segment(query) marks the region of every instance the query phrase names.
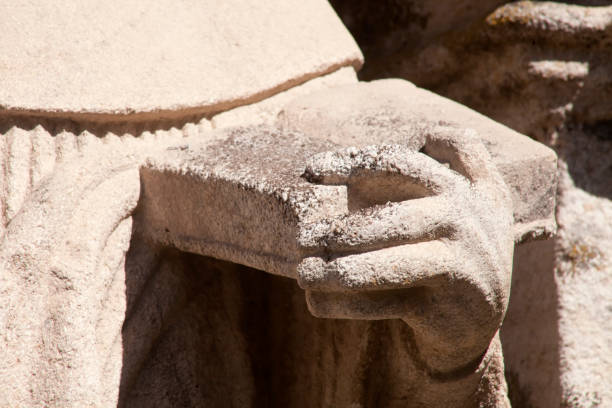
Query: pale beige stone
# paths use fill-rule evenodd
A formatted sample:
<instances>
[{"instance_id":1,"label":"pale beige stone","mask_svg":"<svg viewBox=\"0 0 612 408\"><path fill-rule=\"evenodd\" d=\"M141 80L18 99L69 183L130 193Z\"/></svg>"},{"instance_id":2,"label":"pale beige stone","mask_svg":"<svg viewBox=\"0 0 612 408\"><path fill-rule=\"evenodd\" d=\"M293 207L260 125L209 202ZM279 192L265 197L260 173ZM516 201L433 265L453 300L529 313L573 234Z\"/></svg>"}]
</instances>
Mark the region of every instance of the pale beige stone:
<instances>
[{"instance_id":1,"label":"pale beige stone","mask_svg":"<svg viewBox=\"0 0 612 408\"><path fill-rule=\"evenodd\" d=\"M80 4L30 2L0 6L9 18L0 41L2 84L0 91L0 197L2 220L0 267L0 405L36 407L177 406L508 406L499 330L508 302L514 242L554 232L555 153L471 111L400 80L357 85L354 70L361 64L361 54L326 2L122 3ZM248 266L285 278L259 273Z\"/></svg>"},{"instance_id":2,"label":"pale beige stone","mask_svg":"<svg viewBox=\"0 0 612 408\"><path fill-rule=\"evenodd\" d=\"M392 79L376 81L319 92L297 99L288 105L279 116L279 124L286 128L299 128L311 136L333 141L345 146L359 146L365 144L398 142L404 144L418 143L419 138L412 137L417 132L422 136L460 129L475 133L482 141L511 190L517 243L536 237L550 237L556 229L554 217L554 191L556 183L556 155L552 150L498 123L491 120L464 106L417 87L406 81Z\"/></svg>"},{"instance_id":3,"label":"pale beige stone","mask_svg":"<svg viewBox=\"0 0 612 408\"><path fill-rule=\"evenodd\" d=\"M337 153L357 169L372 159L383 168L393 164L415 187L422 183L440 196L442 223L435 242L414 245L416 259L411 257L410 243L421 228L428 235L427 219L402 211L402 202L384 204L384 195L394 189L380 189L381 196L370 192L370 204L357 188L358 206L384 205L370 215L357 207L347 218L353 193L345 186L326 186L335 180L323 178L315 185L300 176L306 170L313 182L338 166L313 153L338 150L342 145L269 127L254 127L211 131L186 137L188 130L120 137L110 134L101 140L86 132L77 136L66 131L54 136L38 128L31 131L10 130L34 139L46 138L60 150L51 173L36 185L29 184L30 195L8 225L2 248L4 301L2 315L5 329L1 377L6 390L3 402L25 406L108 406L156 401L177 402L177 396L165 401L162 393L144 397L141 381L150 378L160 390L176 388L155 367L150 370L159 377L147 377L137 367L163 361L155 351L154 340L164 332L185 284L175 274L187 268L168 259L171 274L150 277L159 254L145 242L154 242L257 267L270 272L298 278L308 290L309 308L319 316L367 319L404 318L419 334L420 363L413 360L410 342L400 341L393 349L401 354L405 372L395 381L407 381L397 392L422 381L413 365L426 364L434 377L454 378L454 370L467 364L473 371L457 374L444 398L437 394L447 386L427 385L411 397L412 404L454 405L469 400L478 389L478 399L492 406L504 406L505 395L499 345L495 335L507 300L513 236L509 194L479 141L457 129L432 135L427 152L472 177L474 185L452 170L415 151L416 145L391 145ZM447 283L465 295L471 286L484 296L465 296L466 303L447 305L454 327L447 339L442 319L433 327L410 312L409 296L374 298L368 295L371 269L376 275L375 293L385 294L385 287L408 290L427 276L414 275L415 281L398 280L397 268L412 270L419 256L426 262L439 262L438 274L469 272L468 286ZM464 229L476 210L486 212L474 218L474 229L488 225L486 235L500 234L500 247L469 245L474 254L458 258L477 262L454 265L440 255L445 251L444 233L457 245L467 241L452 220L461 220ZM342 254L342 246L363 252L346 257L355 284L339 291L336 282L323 291L309 276L338 268L335 263L312 270L312 257L320 251ZM455 163L438 143L446 139L452 146L456 136L468 138L457 144L460 161ZM478 262L488 250L499 254L489 260L500 263L498 272ZM474 301L477 313L456 315ZM185 368L198 361L193 357L176 361ZM125 259L131 235L133 248L143 248ZM181 353L180 342L169 346L173 356ZM139 201L135 231L130 216ZM404 201L412 196L405 191L391 201ZM405 161L411 155L421 156L424 163ZM494 224L482 224L490 210ZM245 346L235 345L236 356L242 355ZM426 260L429 253L437 253L441 258ZM248 386L235 396L249 395ZM454 207L462 199L474 200ZM445 352L427 350L440 346ZM147 161L140 174L136 168ZM352 235L356 227L362 237ZM327 222L335 217L337 224Z\"/></svg>"},{"instance_id":4,"label":"pale beige stone","mask_svg":"<svg viewBox=\"0 0 612 408\"><path fill-rule=\"evenodd\" d=\"M283 107L292 100L300 96L306 95L315 91L337 86L352 84L357 82L357 77L354 68L350 67L344 67L332 73L311 80L301 85L296 86L286 91L282 92L256 103L235 108L216 115L211 118L211 123L214 128L220 128L253 124L274 124Z\"/></svg>"},{"instance_id":5,"label":"pale beige stone","mask_svg":"<svg viewBox=\"0 0 612 408\"><path fill-rule=\"evenodd\" d=\"M127 114L153 112L173 116L189 113L213 113L258 100L344 66L360 67L363 58L354 41L326 1L277 1L253 2L240 0L175 2L167 0L153 3L133 1L111 1L51 2L34 0L25 2L1 2L2 32L0 42L0 108L9 111L75 114Z\"/></svg>"},{"instance_id":6,"label":"pale beige stone","mask_svg":"<svg viewBox=\"0 0 612 408\"><path fill-rule=\"evenodd\" d=\"M247 265L296 279L305 292L310 312L319 317L361 319L403 319L414 332L419 358L431 377L441 376L458 386L465 380L471 384L434 403L433 394L412 399L408 404L416 406L428 401L436 406L476 403L477 385L487 377L500 389L484 393L497 406L507 406L501 369L492 362L502 358L493 341L503 318L509 294L511 259L514 241L512 212L508 189L478 139L457 135L431 135L425 143L425 154L399 144L337 150L336 143L258 127L228 130L226 140L203 146L194 143L150 160L142 172L143 192L137 218L147 239L162 245ZM450 169L430 157L451 161ZM366 185L375 182L366 192L358 190L361 183ZM484 237L478 244L472 237ZM388 197L389 191L401 192Z\"/></svg>"},{"instance_id":7,"label":"pale beige stone","mask_svg":"<svg viewBox=\"0 0 612 408\"><path fill-rule=\"evenodd\" d=\"M498 269L491 269L503 253L511 254L514 239L521 240L510 225L520 220L512 220L509 190L492 162L505 163L504 170L515 176L511 166L524 166L525 151L541 152L540 166L549 179L542 179L534 190L552 205L542 214L536 205L528 207L540 225L554 227L552 196L555 182L555 154L502 126L502 136L491 132L485 136L498 142L491 151L503 151L503 144L525 146L514 161L499 153L492 161L474 131L461 127L460 122L427 123L427 115L412 116L397 97L387 91L384 80L381 88L372 83L341 87L297 99L284 108L280 119L281 131L264 127L227 130L226 135L213 145L185 145L183 149L173 149L172 155L156 156L143 171L143 195L139 218L148 239L187 251L229 260L293 278L305 289L310 312L319 317L361 319L403 318L414 331L422 363L457 385L463 381L449 373L459 366L472 366L472 378L489 378L499 389L485 393L493 402L486 406L504 406L506 398L502 371L482 372L472 360L493 339L505 310L509 288L510 260ZM431 313L452 316L453 328L439 320L429 327L422 296L416 288L430 287L442 299L463 299L456 302L433 304ZM469 387L454 393L453 402L414 397L410 403L455 404L470 399ZM466 121L480 129L487 129L487 119L464 110ZM430 109L443 109L452 102L431 96ZM502 242L491 257L485 254L497 232ZM463 191L460 174L466 174L476 191ZM481 248L466 237L487 236L487 246ZM488 193L481 197L477 187L481 178ZM426 154L450 165L450 169L417 151L424 149ZM461 250L461 228L466 228L464 242L471 241ZM485 361L501 360L501 354L490 353ZM463 286L459 271L471 271ZM487 266L476 272L478 260L485 260ZM394 89L402 89L403 82L391 82ZM477 298L487 299L488 307L477 302ZM478 303L474 310L463 301ZM399 144L372 146L374 142ZM430 276L426 271L435 271L441 275ZM459 247L451 248L455 236ZM476 202L462 203L468 197ZM471 281L475 294L469 294ZM305 169L295 165L306 162ZM411 313L414 306L422 312ZM362 146L343 149L344 145ZM385 100L384 110L378 101ZM408 90L417 89L407 83Z\"/></svg>"},{"instance_id":8,"label":"pale beige stone","mask_svg":"<svg viewBox=\"0 0 612 408\"><path fill-rule=\"evenodd\" d=\"M516 406L551 407L612 407L611 355L612 351L611 264L612 146L611 142L612 82L612 7L609 1L584 0L568 2L556 1L472 2L471 15L467 21L463 12L447 14L448 23L441 27L432 27L428 16L422 14L399 26L395 20L373 27L365 16L359 21L365 1L345 7L345 20L357 39L365 37L371 48L363 48L367 61L363 78L401 77L466 105L522 133L549 144L560 156L557 218L560 230L554 241L518 250L509 312L501 333L511 398ZM407 0L399 6L391 1L376 4L376 9L405 16L429 7L444 9L445 2L419 2ZM409 45L405 47L399 42L405 39ZM342 0L331 3L345 4Z\"/></svg>"}]
</instances>

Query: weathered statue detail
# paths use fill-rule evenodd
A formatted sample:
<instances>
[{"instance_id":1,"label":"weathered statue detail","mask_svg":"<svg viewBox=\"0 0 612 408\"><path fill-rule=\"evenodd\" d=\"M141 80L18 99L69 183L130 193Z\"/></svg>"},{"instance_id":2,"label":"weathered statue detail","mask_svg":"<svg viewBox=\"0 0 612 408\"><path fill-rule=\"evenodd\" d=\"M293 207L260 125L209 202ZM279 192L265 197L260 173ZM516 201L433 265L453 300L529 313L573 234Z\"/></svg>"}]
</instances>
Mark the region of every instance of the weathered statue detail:
<instances>
[{"instance_id":1,"label":"weathered statue detail","mask_svg":"<svg viewBox=\"0 0 612 408\"><path fill-rule=\"evenodd\" d=\"M402 78L467 106L554 149L559 157L556 219L560 228L553 239L516 247L510 305L501 333L511 402L517 406L548 407L612 407L612 319L612 233L612 36L612 2L607 0L547 1L514 1L496 0L477 2L394 0L378 2L363 0L330 0L364 52L366 62L359 75L362 80L392 77Z\"/></svg>"},{"instance_id":2,"label":"weathered statue detail","mask_svg":"<svg viewBox=\"0 0 612 408\"><path fill-rule=\"evenodd\" d=\"M431 135L420 153L396 145L344 150L334 154L318 154L305 172L309 180L327 184L348 184L348 201L354 212L324 222L306 233L303 244L306 250L317 250L298 266L298 282L306 291L309 307L315 316L341 318L379 319L392 318L402 319L413 328L421 359L433 375L442 377L470 366L474 369L480 364L489 344L501 324L508 299L513 247L511 199L506 186L480 143L469 138L461 140L455 135ZM395 203L388 202L402 196L402 201Z\"/></svg>"},{"instance_id":3,"label":"weathered statue detail","mask_svg":"<svg viewBox=\"0 0 612 408\"><path fill-rule=\"evenodd\" d=\"M55 100L47 112L19 93L0 112L2 234L0 261L0 406L39 407L184 406L487 406L508 406L498 332L508 304L514 244L554 233L555 155L550 150L468 109L397 79L358 84L351 66L359 65L359 52L339 26L339 49L305 62L305 73L291 66L272 82L236 83L238 96L213 89L208 105L164 106L146 111L101 110L105 102L83 99L85 108ZM302 6L306 15L336 21L327 4ZM262 36L290 54L289 48L274 32ZM313 37L304 49L335 38ZM252 268L298 281L257 275ZM266 322L254 330L250 325L255 318ZM113 108L125 102L121 97L108 102ZM267 344L276 345L268 356L261 350ZM228 30L228 41L242 37Z\"/></svg>"}]
</instances>

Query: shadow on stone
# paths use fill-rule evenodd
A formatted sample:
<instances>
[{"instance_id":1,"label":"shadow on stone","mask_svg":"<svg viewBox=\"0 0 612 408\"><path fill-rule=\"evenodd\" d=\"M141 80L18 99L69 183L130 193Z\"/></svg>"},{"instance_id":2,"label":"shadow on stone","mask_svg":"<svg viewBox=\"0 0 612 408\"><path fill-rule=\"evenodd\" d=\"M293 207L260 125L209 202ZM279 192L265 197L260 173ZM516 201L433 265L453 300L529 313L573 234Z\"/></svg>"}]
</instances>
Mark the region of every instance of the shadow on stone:
<instances>
[{"instance_id":1,"label":"shadow on stone","mask_svg":"<svg viewBox=\"0 0 612 408\"><path fill-rule=\"evenodd\" d=\"M601 121L590 124L586 124L570 130L567 135L563 137L557 150L560 159L564 161L575 186L593 195L605 198L612 199L612 155L612 121Z\"/></svg>"},{"instance_id":2,"label":"shadow on stone","mask_svg":"<svg viewBox=\"0 0 612 408\"><path fill-rule=\"evenodd\" d=\"M559 407L561 391L559 368L559 346L560 338L558 324L558 298L554 272L553 258L554 254L554 240L532 242L519 246L515 249L511 296L508 311L501 332L509 394L513 408L552 407Z\"/></svg>"},{"instance_id":3,"label":"shadow on stone","mask_svg":"<svg viewBox=\"0 0 612 408\"><path fill-rule=\"evenodd\" d=\"M308 311L303 292L293 280L268 274L248 267L169 249L154 250L135 235L126 260L127 312L122 332L123 360L119 399L119 407L317 407L330 406L353 407L402 407L419 406L424 401L429 404L443 396L448 404L466 388L464 380L433 382L413 360L415 353L412 329L400 320L367 321L314 318Z\"/></svg>"}]
</instances>

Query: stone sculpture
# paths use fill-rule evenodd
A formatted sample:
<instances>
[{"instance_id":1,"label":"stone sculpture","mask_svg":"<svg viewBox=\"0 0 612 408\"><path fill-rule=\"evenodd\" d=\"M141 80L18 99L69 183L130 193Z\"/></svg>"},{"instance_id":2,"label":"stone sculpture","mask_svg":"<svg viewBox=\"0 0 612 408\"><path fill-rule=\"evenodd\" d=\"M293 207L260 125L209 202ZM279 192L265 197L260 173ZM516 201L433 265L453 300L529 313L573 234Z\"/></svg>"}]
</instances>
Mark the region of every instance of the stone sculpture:
<instances>
[{"instance_id":1,"label":"stone sculpture","mask_svg":"<svg viewBox=\"0 0 612 408\"><path fill-rule=\"evenodd\" d=\"M164 1L150 8L129 2L117 25L128 29L121 37L141 44L159 23L173 41L205 35L228 44L248 43L249 52L204 51L228 63L208 65L200 55L176 65L183 53L145 46L144 57L125 56L134 43L109 42L113 31L98 31L96 24L79 26L82 43L66 44L67 30L39 27L30 43L0 42L4 75L1 97L3 211L0 288L0 406L93 406L508 406L498 332L508 303L514 243L550 236L555 231L554 204L556 157L551 150L464 107L399 80L356 83L353 67L361 65L360 52L326 3L275 2L260 8L235 0L215 9L225 18L268 23L235 31L218 19L199 26L207 8L201 4L178 6ZM5 13L14 17L6 32L22 39L21 23L39 23L35 7L4 5ZM98 87L83 93L83 83L102 81L104 59L125 89ZM41 80L45 65L31 58L43 43L60 59ZM251 276L249 267L295 279L304 292L288 281ZM75 18L58 5L38 5L58 19ZM277 344L277 350L249 349L249 335L258 343ZM97 18L115 17L112 2L91 15ZM68 8L85 21L92 3ZM260 54L274 49L273 65L261 65ZM251 329L244 315L272 322ZM273 299L258 318L248 310ZM352 321L312 319L305 314L304 295L313 316ZM192 57L194 43L188 41L180 51ZM129 71L122 70L121 58L134 59ZM101 44L90 56L81 44ZM285 39L300 39L299 52ZM128 24L138 14L141 27ZM148 64L156 64L160 71L148 71ZM275 328L262 339L264 328Z\"/></svg>"},{"instance_id":2,"label":"stone sculpture","mask_svg":"<svg viewBox=\"0 0 612 408\"><path fill-rule=\"evenodd\" d=\"M612 311L610 307L612 258L611 202L612 194L612 163L610 81L612 77L610 37L612 24L612 8L609 1L591 0L569 1L492 1L480 2L430 1L350 2L338 0L332 2L364 51L366 62L360 76L364 79L399 77L464 104L518 131L547 144L560 155L557 218L560 230L555 239L519 247L515 256L512 297L502 333L507 374L514 405L540 407L588 407L612 405L612 384L609 374L612 370Z\"/></svg>"}]
</instances>

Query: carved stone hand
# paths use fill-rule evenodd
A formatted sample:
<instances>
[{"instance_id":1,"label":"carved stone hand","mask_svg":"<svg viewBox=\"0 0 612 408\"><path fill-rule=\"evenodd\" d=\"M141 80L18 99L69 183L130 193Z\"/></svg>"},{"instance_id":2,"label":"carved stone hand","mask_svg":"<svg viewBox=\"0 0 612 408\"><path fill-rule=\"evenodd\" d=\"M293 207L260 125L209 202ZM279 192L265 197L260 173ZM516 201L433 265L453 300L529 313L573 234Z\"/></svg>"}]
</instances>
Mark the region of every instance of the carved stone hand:
<instances>
[{"instance_id":1,"label":"carved stone hand","mask_svg":"<svg viewBox=\"0 0 612 408\"><path fill-rule=\"evenodd\" d=\"M317 254L304 259L298 268L298 283L305 289L310 311L320 317L367 319L401 318L413 329L421 357L432 372L449 373L467 366L478 366L503 319L509 296L513 249L512 210L508 190L482 144L466 131L462 138L442 132L427 136L420 152L397 145L369 146L361 149L351 148L314 155L303 176L315 183L347 186L349 214L327 219L301 231L300 244L308 251L313 251Z\"/></svg>"}]
</instances>

